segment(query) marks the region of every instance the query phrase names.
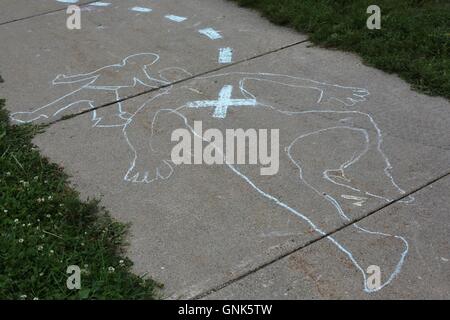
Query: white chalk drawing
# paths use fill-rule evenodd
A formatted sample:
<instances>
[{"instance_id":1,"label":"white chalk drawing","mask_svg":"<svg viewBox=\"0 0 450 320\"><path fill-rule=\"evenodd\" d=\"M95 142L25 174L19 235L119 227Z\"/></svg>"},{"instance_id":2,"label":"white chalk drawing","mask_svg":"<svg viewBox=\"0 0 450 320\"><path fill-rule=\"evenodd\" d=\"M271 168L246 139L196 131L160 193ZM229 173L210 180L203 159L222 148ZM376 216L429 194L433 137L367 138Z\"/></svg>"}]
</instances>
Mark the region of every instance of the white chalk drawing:
<instances>
[{"instance_id":1,"label":"white chalk drawing","mask_svg":"<svg viewBox=\"0 0 450 320\"><path fill-rule=\"evenodd\" d=\"M233 88L234 87L230 85L226 85L220 91L218 100L208 100L196 101L188 103L187 108L206 108L211 107L215 108L213 115L214 118L226 118L228 108L233 106L234 107L253 106L253 107L257 105L256 99L231 99Z\"/></svg>"},{"instance_id":2,"label":"white chalk drawing","mask_svg":"<svg viewBox=\"0 0 450 320\"><path fill-rule=\"evenodd\" d=\"M174 15L166 15L165 18L172 21L177 22L183 22L188 19L185 17Z\"/></svg>"},{"instance_id":3,"label":"white chalk drawing","mask_svg":"<svg viewBox=\"0 0 450 320\"><path fill-rule=\"evenodd\" d=\"M206 29L201 29L197 32L206 36L212 40L222 39L222 36L219 31L214 30L216 29L210 28L204 28Z\"/></svg>"},{"instance_id":4,"label":"white chalk drawing","mask_svg":"<svg viewBox=\"0 0 450 320\"><path fill-rule=\"evenodd\" d=\"M146 7L141 7L138 6L130 8L131 12L132 11L143 13L148 13L154 11L150 8Z\"/></svg>"},{"instance_id":5,"label":"white chalk drawing","mask_svg":"<svg viewBox=\"0 0 450 320\"><path fill-rule=\"evenodd\" d=\"M352 222L341 201L352 201L353 206L362 207L370 199L385 202L390 202L406 193L395 181L390 172L392 166L382 148L383 136L380 128L371 115L356 109L357 105L365 101L370 93L364 88L348 87L282 74L233 72L195 78L195 85L172 85L165 75L175 71L187 78L192 74L181 68L171 68L152 73L159 56L153 53L138 53L124 58L120 63L106 66L92 72L70 76L58 75L53 81L53 85L81 83L79 88L50 103L31 112L18 112L10 115L15 121L23 123L60 116L82 106L87 109L96 107L96 97L100 93L110 95L113 101L121 100L121 90L139 85L158 89L141 105L130 108L119 102L115 108L107 107L92 112L92 120L95 127L120 127L131 152L130 165L124 176L124 180L131 183L151 183L167 180L175 174L176 167L170 160L170 152L166 154L160 149L162 145L170 146L170 137L165 140L157 134L156 126L163 120L172 119L191 131L193 135L203 139L193 128L192 124L197 116L215 123L229 123L231 128L242 112L251 112L256 119L261 112L284 119L286 125L280 129L280 137L289 127L299 131L284 133L289 142L286 146L283 161L289 164L283 170L295 170L287 175L295 178L295 185L283 180L280 185L286 184L286 188L298 188L304 186L330 207L342 223L351 225L361 234L399 240L402 246L393 272L382 271L387 277L378 289L367 288L367 269L353 251L329 234L329 230L319 225L326 222L314 220L302 207L302 197L291 201L284 200L266 191L269 187L261 177L248 174L240 166L229 163L225 154L222 154L226 167L267 201L275 204L303 221L319 235L324 237L340 250L362 274L364 291L369 292L378 291L390 283L399 274L408 252L408 243L404 237L366 229ZM311 168L316 164L303 163L296 151L300 147L307 146L309 140L330 136L339 136L344 133L363 139L363 145L349 151L343 147L351 144L343 140L342 147L334 144L333 148L343 148L346 159L332 167ZM359 185L347 176L352 166L364 161L364 156L371 152L379 157L379 169L374 168L385 189L395 194L380 194ZM314 102L311 107L282 105L272 100L272 96L277 87L295 94L299 89L314 93ZM217 88L217 98L209 96L204 100L203 86ZM287 125L301 122L315 128L304 129L302 125ZM337 193L323 191L326 186L331 186ZM149 125L142 129L142 119L148 119ZM314 122L312 117L319 117L325 121ZM329 109L329 105L336 105L336 110ZM143 139L142 130L145 134L150 140ZM402 202L411 202L414 198L408 198ZM369 181L364 186L372 186Z\"/></svg>"},{"instance_id":6,"label":"white chalk drawing","mask_svg":"<svg viewBox=\"0 0 450 320\"><path fill-rule=\"evenodd\" d=\"M83 107L91 109L101 105L96 103L99 92L104 95L110 97L111 101L118 101L125 98L121 93L125 90L139 85L150 88L156 88L170 83L161 76L157 79L151 77L147 71L147 68L157 62L159 58L158 54L148 53L138 53L127 57L117 64L109 65L88 73L67 76L60 74L52 81L52 85L61 85L82 83L79 87L56 100L31 112L19 112L12 114L13 119L20 123L27 123L35 121L42 118L46 119L57 116L70 108ZM103 117L98 111L94 110L92 114L92 119L94 122L94 126L104 127L102 123L106 121L108 127L115 126L121 126L131 115L122 110L122 102L117 102L117 108L118 112L111 117L111 113L105 113ZM117 80L117 73L120 73L120 80ZM110 117L104 120L105 115Z\"/></svg>"},{"instance_id":7,"label":"white chalk drawing","mask_svg":"<svg viewBox=\"0 0 450 320\"><path fill-rule=\"evenodd\" d=\"M78 2L78 0L57 0L57 2L72 4L74 4Z\"/></svg>"},{"instance_id":8,"label":"white chalk drawing","mask_svg":"<svg viewBox=\"0 0 450 320\"><path fill-rule=\"evenodd\" d=\"M103 7L106 7L111 5L111 3L103 2L94 2L89 4L91 6Z\"/></svg>"},{"instance_id":9,"label":"white chalk drawing","mask_svg":"<svg viewBox=\"0 0 450 320\"><path fill-rule=\"evenodd\" d=\"M223 64L228 64L232 63L233 57L233 49L229 47L221 48L220 47L219 52L218 63ZM208 37L209 39L214 40L222 39L223 37L219 32L213 28L209 27L202 29L198 30L199 33ZM187 20L187 17L172 14L168 14L163 17L174 22L181 23ZM128 9L128 10L140 13L149 13L153 11L153 9L146 7L136 6ZM89 6L103 7L107 7L112 4L108 2L96 1L98 2L89 3L87 7L82 9L84 12L85 10L89 11ZM64 3L77 3L79 0L56 0ZM98 27L98 29L104 29L103 25Z\"/></svg>"},{"instance_id":10,"label":"white chalk drawing","mask_svg":"<svg viewBox=\"0 0 450 320\"><path fill-rule=\"evenodd\" d=\"M232 62L233 50L232 48L228 47L227 48L223 48L219 49L219 59L218 59L220 64L228 64Z\"/></svg>"}]
</instances>

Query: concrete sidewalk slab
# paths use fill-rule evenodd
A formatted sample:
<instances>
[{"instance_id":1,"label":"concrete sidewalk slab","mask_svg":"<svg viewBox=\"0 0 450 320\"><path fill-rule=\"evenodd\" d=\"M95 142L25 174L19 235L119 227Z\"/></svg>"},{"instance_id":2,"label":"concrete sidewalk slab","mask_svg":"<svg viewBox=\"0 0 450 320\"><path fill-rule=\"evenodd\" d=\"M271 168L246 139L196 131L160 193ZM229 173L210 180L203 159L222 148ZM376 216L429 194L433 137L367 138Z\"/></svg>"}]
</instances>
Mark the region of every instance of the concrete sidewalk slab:
<instances>
[{"instance_id":1,"label":"concrete sidewalk slab","mask_svg":"<svg viewBox=\"0 0 450 320\"><path fill-rule=\"evenodd\" d=\"M382 122L365 129L373 119L383 118L385 111L380 105L389 105L401 98L387 94L389 88L370 87L370 79L379 72L363 66L353 56L337 53L329 61L309 62L312 50L301 44L284 55L283 51L228 68L225 73L217 73L183 82L165 90L127 100L123 110L139 110L125 128L93 128L88 114L56 123L35 139L44 154L64 166L73 177L73 182L84 196L102 195L104 204L116 218L132 223L130 256L136 264L136 272L148 274L166 284L166 296L190 298L221 286L320 237L370 213L431 181L449 170L450 152L442 148L414 143L377 130L385 129ZM171 147L170 135L173 130L185 126L185 121L192 125L193 120L201 120L204 128L217 128L223 131L229 128L280 129L280 170L276 176L265 177L260 175L259 166L225 166L187 165L168 167L157 161L169 159ZM214 106L207 108L189 108L195 101L215 101L226 86L233 86L231 98L244 100L254 96L259 104L252 106L230 105L224 118L213 118ZM383 241L391 246L389 272L394 274L396 262L400 260L405 245L389 237ZM359 244L373 239L369 236L355 241L343 238L339 242L359 259ZM414 105L416 94L405 90L402 100L408 102L411 112L422 112L421 105ZM353 106L346 106L336 100L350 97L361 100ZM400 86L398 78L384 75L386 86ZM337 260L349 266L352 261L340 257L342 250L335 246ZM396 118L398 128L412 120L406 115ZM117 114L116 106L108 106L104 111ZM353 163L340 173L338 169L349 161ZM148 183L156 176L156 167L161 175L158 180ZM361 281L350 284L361 291ZM328 178L324 179L326 170L334 171ZM150 153L147 145L151 141L154 152ZM372 110L370 114L362 113L361 108ZM386 256L378 256L378 261L384 261ZM345 77L340 69L348 70ZM389 163L394 168L386 171ZM368 97L364 88L372 93ZM367 87L359 87L362 81ZM332 62L341 59L338 65Z\"/></svg>"},{"instance_id":2,"label":"concrete sidewalk slab","mask_svg":"<svg viewBox=\"0 0 450 320\"><path fill-rule=\"evenodd\" d=\"M305 39L302 35L271 25L253 13L223 1L151 1L112 1L109 7L86 7L82 14L82 31L68 31L65 26L66 13L59 12L0 26L0 41L8 44L0 58L2 76L6 82L0 85L8 106L16 120L56 121L34 140L44 154L65 167L77 189L84 197L101 196L103 205L119 220L132 223L129 253L138 274L144 273L164 283L166 298L191 298L216 289L265 265L315 241L397 200L406 209L430 205L404 196L450 171L449 131L450 105L447 101L418 94L398 78L365 66L354 55L310 47L306 44L291 45ZM178 128L192 129L196 121L202 121L203 129L280 129L279 170L274 176L261 176L262 165L175 165L169 161L172 148L171 133ZM345 227L324 256L321 247L314 254L323 261L334 261L320 266L338 274L342 290L335 295L343 297L346 290L364 295L359 265L381 264L386 275L394 275L408 245L401 238L367 232L351 233ZM409 228L402 223L393 227L377 220L370 230L396 235ZM108 103L94 113L86 113L68 120L61 117ZM368 259L363 245L374 248L374 262ZM150 90L154 91L114 104L116 100ZM231 51L231 61L243 61L227 67ZM299 284L295 297L300 297L303 289ZM406 282L413 274L405 273ZM315 271L307 265L307 273ZM386 289L396 285L394 280Z\"/></svg>"},{"instance_id":3,"label":"concrete sidewalk slab","mask_svg":"<svg viewBox=\"0 0 450 320\"><path fill-rule=\"evenodd\" d=\"M410 244L410 249L401 272L387 287L375 293L366 293L360 290L362 286L360 274L349 265L335 262L346 257L335 255L333 246L324 239L308 247L286 257L261 270L206 297L206 299L448 299L450 292L449 244L448 239L450 228L448 217L450 182L449 176L415 193L416 205L406 206L397 203L361 221L359 225L369 229L382 229L389 233L403 236ZM375 239L366 246L361 245L360 250L365 257L367 265L373 262L378 254L386 254L389 249L384 242ZM358 238L354 228L350 226L334 235L338 239L348 239L356 242ZM383 277L383 264L380 269Z\"/></svg>"},{"instance_id":4,"label":"concrete sidewalk slab","mask_svg":"<svg viewBox=\"0 0 450 320\"><path fill-rule=\"evenodd\" d=\"M57 10L64 9L70 4L69 2L65 3L63 1L51 0L40 0L36 1L22 0L2 0L0 15L0 24L2 24L43 14ZM73 0L74 4L80 5L95 1L89 1L85 0L83 1L74 1Z\"/></svg>"},{"instance_id":5,"label":"concrete sidewalk slab","mask_svg":"<svg viewBox=\"0 0 450 320\"><path fill-rule=\"evenodd\" d=\"M306 36L281 28L274 28L270 23L259 18L257 14L220 0L208 1L207 7L203 1L190 0L182 1L115 1L106 7L89 5L82 8L81 21L81 30L67 30L66 25L67 14L62 11L6 25L0 26L0 41L5 44L0 60L2 76L5 81L1 86L2 94L8 101L8 108L14 112L29 112L50 104L46 114L40 112L17 115L17 119L23 121L36 119L51 121L66 115L61 109L63 105L76 104L78 110L108 103L182 79L227 65L218 61L223 48L230 48L232 55L226 53L223 59L230 58L232 62L246 59L304 40ZM114 124L122 119L103 119L103 124ZM151 12L141 12L135 8L150 8ZM88 86L88 90L79 90Z\"/></svg>"}]
</instances>

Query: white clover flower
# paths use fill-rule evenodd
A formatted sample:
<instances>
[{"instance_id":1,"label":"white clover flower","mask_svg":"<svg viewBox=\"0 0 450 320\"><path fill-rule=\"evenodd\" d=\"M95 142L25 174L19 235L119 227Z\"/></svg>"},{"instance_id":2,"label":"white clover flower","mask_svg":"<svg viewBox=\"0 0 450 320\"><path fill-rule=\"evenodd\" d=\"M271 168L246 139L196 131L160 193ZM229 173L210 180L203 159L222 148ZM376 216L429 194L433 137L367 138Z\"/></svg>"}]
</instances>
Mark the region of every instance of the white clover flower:
<instances>
[{"instance_id":1,"label":"white clover flower","mask_svg":"<svg viewBox=\"0 0 450 320\"><path fill-rule=\"evenodd\" d=\"M109 267L108 268L108 272L110 273L114 273L115 272L115 268L111 266Z\"/></svg>"},{"instance_id":2,"label":"white clover flower","mask_svg":"<svg viewBox=\"0 0 450 320\"><path fill-rule=\"evenodd\" d=\"M52 200L54 198L51 196L52 195L48 196L48 200Z\"/></svg>"},{"instance_id":3,"label":"white clover flower","mask_svg":"<svg viewBox=\"0 0 450 320\"><path fill-rule=\"evenodd\" d=\"M27 295L20 295L20 299L26 299L27 297Z\"/></svg>"},{"instance_id":4,"label":"white clover flower","mask_svg":"<svg viewBox=\"0 0 450 320\"><path fill-rule=\"evenodd\" d=\"M9 176L12 174L10 172L6 172L6 175Z\"/></svg>"},{"instance_id":5,"label":"white clover flower","mask_svg":"<svg viewBox=\"0 0 450 320\"><path fill-rule=\"evenodd\" d=\"M22 223L22 227L25 227L27 225L23 224Z\"/></svg>"},{"instance_id":6,"label":"white clover flower","mask_svg":"<svg viewBox=\"0 0 450 320\"><path fill-rule=\"evenodd\" d=\"M41 277L45 274L42 272L38 275Z\"/></svg>"},{"instance_id":7,"label":"white clover flower","mask_svg":"<svg viewBox=\"0 0 450 320\"><path fill-rule=\"evenodd\" d=\"M43 246L41 245L40 244L37 248L38 251L42 251L43 250Z\"/></svg>"},{"instance_id":8,"label":"white clover flower","mask_svg":"<svg viewBox=\"0 0 450 320\"><path fill-rule=\"evenodd\" d=\"M14 221L14 223L17 223L15 224L19 223L19 219L16 218Z\"/></svg>"},{"instance_id":9,"label":"white clover flower","mask_svg":"<svg viewBox=\"0 0 450 320\"><path fill-rule=\"evenodd\" d=\"M120 260L119 263L120 266L124 266L125 263L124 260Z\"/></svg>"},{"instance_id":10,"label":"white clover flower","mask_svg":"<svg viewBox=\"0 0 450 320\"><path fill-rule=\"evenodd\" d=\"M32 179L37 180L38 180L38 178L40 177L36 176Z\"/></svg>"},{"instance_id":11,"label":"white clover flower","mask_svg":"<svg viewBox=\"0 0 450 320\"><path fill-rule=\"evenodd\" d=\"M19 243L23 243L24 241L24 239L22 238L18 240Z\"/></svg>"},{"instance_id":12,"label":"white clover flower","mask_svg":"<svg viewBox=\"0 0 450 320\"><path fill-rule=\"evenodd\" d=\"M28 222L27 227L29 227L33 224L29 223Z\"/></svg>"},{"instance_id":13,"label":"white clover flower","mask_svg":"<svg viewBox=\"0 0 450 320\"><path fill-rule=\"evenodd\" d=\"M46 215L47 218L51 218L51 215L49 214Z\"/></svg>"},{"instance_id":14,"label":"white clover flower","mask_svg":"<svg viewBox=\"0 0 450 320\"><path fill-rule=\"evenodd\" d=\"M8 210L6 209L2 210L5 212L3 213L8 213Z\"/></svg>"},{"instance_id":15,"label":"white clover flower","mask_svg":"<svg viewBox=\"0 0 450 320\"><path fill-rule=\"evenodd\" d=\"M50 250L49 253L51 255L55 254L54 253L54 250Z\"/></svg>"},{"instance_id":16,"label":"white clover flower","mask_svg":"<svg viewBox=\"0 0 450 320\"><path fill-rule=\"evenodd\" d=\"M33 300L39 300L39 298L38 297L34 297Z\"/></svg>"}]
</instances>

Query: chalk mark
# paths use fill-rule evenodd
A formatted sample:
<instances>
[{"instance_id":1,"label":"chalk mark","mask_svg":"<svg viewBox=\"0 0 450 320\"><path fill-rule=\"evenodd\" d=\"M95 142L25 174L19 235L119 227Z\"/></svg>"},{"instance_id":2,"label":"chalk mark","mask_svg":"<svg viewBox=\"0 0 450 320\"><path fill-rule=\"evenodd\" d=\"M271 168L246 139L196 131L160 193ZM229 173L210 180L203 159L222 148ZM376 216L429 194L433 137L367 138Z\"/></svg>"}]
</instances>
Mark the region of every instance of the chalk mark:
<instances>
[{"instance_id":1,"label":"chalk mark","mask_svg":"<svg viewBox=\"0 0 450 320\"><path fill-rule=\"evenodd\" d=\"M188 108L202 108L215 107L213 117L221 119L225 118L229 107L236 107L251 106L253 107L257 105L256 99L231 99L232 94L233 86L229 85L225 85L222 89L219 94L218 100L208 100L198 101L192 102L188 104Z\"/></svg>"}]
</instances>

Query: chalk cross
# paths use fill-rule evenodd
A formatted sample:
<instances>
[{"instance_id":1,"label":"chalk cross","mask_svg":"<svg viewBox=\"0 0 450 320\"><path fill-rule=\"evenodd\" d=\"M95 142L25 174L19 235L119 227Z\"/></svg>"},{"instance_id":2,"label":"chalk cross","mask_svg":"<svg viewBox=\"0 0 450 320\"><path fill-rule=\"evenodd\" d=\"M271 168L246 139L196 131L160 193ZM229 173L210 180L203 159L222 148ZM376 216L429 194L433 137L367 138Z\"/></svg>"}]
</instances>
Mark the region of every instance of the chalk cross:
<instances>
[{"instance_id":1,"label":"chalk cross","mask_svg":"<svg viewBox=\"0 0 450 320\"><path fill-rule=\"evenodd\" d=\"M215 107L213 117L221 119L225 118L229 107L255 106L257 103L255 99L231 99L233 88L234 87L230 85L226 85L220 91L218 100L209 100L197 101L189 103L188 106L190 108L200 108Z\"/></svg>"}]
</instances>

